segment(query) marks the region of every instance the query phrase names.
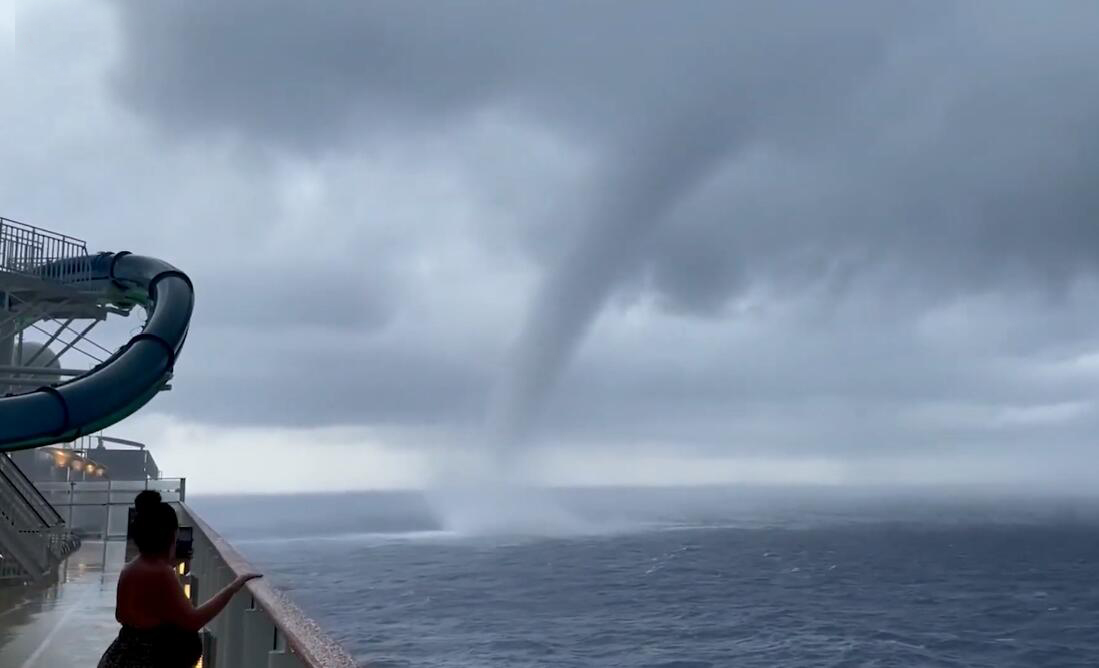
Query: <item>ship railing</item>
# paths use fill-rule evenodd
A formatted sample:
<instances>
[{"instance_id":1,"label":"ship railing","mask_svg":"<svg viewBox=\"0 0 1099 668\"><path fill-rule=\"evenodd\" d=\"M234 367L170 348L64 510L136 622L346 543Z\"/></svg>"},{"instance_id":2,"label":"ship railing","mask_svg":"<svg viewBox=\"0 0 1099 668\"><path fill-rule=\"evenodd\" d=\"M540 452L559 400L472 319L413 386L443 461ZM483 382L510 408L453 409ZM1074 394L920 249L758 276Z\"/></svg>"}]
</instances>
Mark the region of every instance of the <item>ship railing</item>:
<instances>
[{"instance_id":1,"label":"ship railing","mask_svg":"<svg viewBox=\"0 0 1099 668\"><path fill-rule=\"evenodd\" d=\"M355 668L355 660L267 580L267 578L252 581L233 598L225 610L207 626L203 668ZM190 508L181 503L184 524L193 526L193 557L190 563L189 587L192 598L196 603L203 602L238 576L256 570L237 550L213 530Z\"/></svg>"},{"instance_id":2,"label":"ship railing","mask_svg":"<svg viewBox=\"0 0 1099 668\"><path fill-rule=\"evenodd\" d=\"M85 241L7 218L0 217L0 271L26 275L59 282L76 282L88 280L92 274L90 262L74 260L87 256L87 246ZM46 273L40 269L45 265L50 267Z\"/></svg>"},{"instance_id":3,"label":"ship railing","mask_svg":"<svg viewBox=\"0 0 1099 668\"><path fill-rule=\"evenodd\" d=\"M21 584L27 580L27 576L23 568L18 564L5 558L0 560L0 585L11 583Z\"/></svg>"},{"instance_id":4,"label":"ship railing","mask_svg":"<svg viewBox=\"0 0 1099 668\"><path fill-rule=\"evenodd\" d=\"M142 480L103 480L35 482L35 485L47 502L59 512L71 530L86 538L93 538L108 541L126 539L130 511L137 493L147 489L158 491L164 501L175 504L184 501L186 497L186 478L158 478Z\"/></svg>"}]
</instances>

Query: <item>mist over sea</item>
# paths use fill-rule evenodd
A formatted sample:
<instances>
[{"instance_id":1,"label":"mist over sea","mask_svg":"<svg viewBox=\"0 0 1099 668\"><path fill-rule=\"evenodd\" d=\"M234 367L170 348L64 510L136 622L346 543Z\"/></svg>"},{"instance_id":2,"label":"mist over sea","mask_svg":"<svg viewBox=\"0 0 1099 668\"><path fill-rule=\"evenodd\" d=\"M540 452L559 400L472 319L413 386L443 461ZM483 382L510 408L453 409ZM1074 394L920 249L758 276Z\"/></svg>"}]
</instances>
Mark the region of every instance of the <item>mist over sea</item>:
<instances>
[{"instance_id":1,"label":"mist over sea","mask_svg":"<svg viewBox=\"0 0 1099 668\"><path fill-rule=\"evenodd\" d=\"M196 496L191 504L360 660L375 666L629 666L641 667L782 666L1082 666L1099 664L1099 501L1040 493L1021 494L995 490L941 490L697 488L693 489L563 489L543 492L577 521L572 529L556 523L546 531L466 533L449 530L438 521L430 499L416 492L256 496Z\"/></svg>"}]
</instances>

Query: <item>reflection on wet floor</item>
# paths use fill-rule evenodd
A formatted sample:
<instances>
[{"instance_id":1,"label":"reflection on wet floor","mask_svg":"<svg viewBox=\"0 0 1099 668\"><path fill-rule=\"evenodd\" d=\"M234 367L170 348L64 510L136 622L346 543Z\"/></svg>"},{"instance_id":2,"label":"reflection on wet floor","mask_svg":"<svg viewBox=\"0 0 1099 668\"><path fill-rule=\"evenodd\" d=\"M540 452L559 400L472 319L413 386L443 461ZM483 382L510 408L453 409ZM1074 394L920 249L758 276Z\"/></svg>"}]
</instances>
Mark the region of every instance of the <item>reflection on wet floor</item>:
<instances>
[{"instance_id":1,"label":"reflection on wet floor","mask_svg":"<svg viewBox=\"0 0 1099 668\"><path fill-rule=\"evenodd\" d=\"M67 668L81 666L95 666L100 656L117 634L119 626L114 618L114 601L118 574L124 562L126 543L119 541L107 542L94 541L86 543L60 566L56 581L49 585L32 588L12 588L0 596L0 668Z\"/></svg>"}]
</instances>

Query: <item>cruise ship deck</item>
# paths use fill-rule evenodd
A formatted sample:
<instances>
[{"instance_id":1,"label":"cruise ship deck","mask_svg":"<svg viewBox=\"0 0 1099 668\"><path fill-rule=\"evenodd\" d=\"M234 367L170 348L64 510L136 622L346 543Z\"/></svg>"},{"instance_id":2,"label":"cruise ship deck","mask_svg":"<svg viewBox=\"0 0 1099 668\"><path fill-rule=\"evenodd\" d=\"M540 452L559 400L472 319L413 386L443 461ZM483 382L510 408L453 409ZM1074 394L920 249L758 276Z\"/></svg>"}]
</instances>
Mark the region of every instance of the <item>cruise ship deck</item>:
<instances>
[{"instance_id":1,"label":"cruise ship deck","mask_svg":"<svg viewBox=\"0 0 1099 668\"><path fill-rule=\"evenodd\" d=\"M60 566L55 583L33 587L0 590L0 666L7 668L66 668L70 666L95 666L100 656L116 635L119 627L114 618L114 598L118 575L125 558L125 543L121 541L95 541L85 543Z\"/></svg>"},{"instance_id":2,"label":"cruise ship deck","mask_svg":"<svg viewBox=\"0 0 1099 668\"><path fill-rule=\"evenodd\" d=\"M120 629L113 615L118 576L127 558L126 540L87 540L59 566L54 577L31 587L0 587L0 668L65 668L94 665ZM204 629L204 655L201 668L355 668L356 661L284 595L262 579L254 581L233 597L226 609ZM228 543L182 502L178 506L182 522L193 529L193 557L183 583L186 591L196 603L204 602L239 574L256 570Z\"/></svg>"}]
</instances>

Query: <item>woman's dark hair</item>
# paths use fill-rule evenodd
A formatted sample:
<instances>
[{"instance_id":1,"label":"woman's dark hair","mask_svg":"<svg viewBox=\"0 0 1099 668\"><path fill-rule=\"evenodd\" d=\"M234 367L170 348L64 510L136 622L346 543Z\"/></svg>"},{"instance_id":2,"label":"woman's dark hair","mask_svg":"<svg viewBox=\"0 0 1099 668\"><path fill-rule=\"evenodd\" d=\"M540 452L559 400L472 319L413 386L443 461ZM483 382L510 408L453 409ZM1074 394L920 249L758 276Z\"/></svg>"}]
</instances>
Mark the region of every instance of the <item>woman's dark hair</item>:
<instances>
[{"instance_id":1,"label":"woman's dark hair","mask_svg":"<svg viewBox=\"0 0 1099 668\"><path fill-rule=\"evenodd\" d=\"M147 490L138 494L135 500L135 516L132 535L140 553L146 555L161 555L167 553L171 548L178 525L178 519L173 508L162 501L159 492Z\"/></svg>"}]
</instances>

